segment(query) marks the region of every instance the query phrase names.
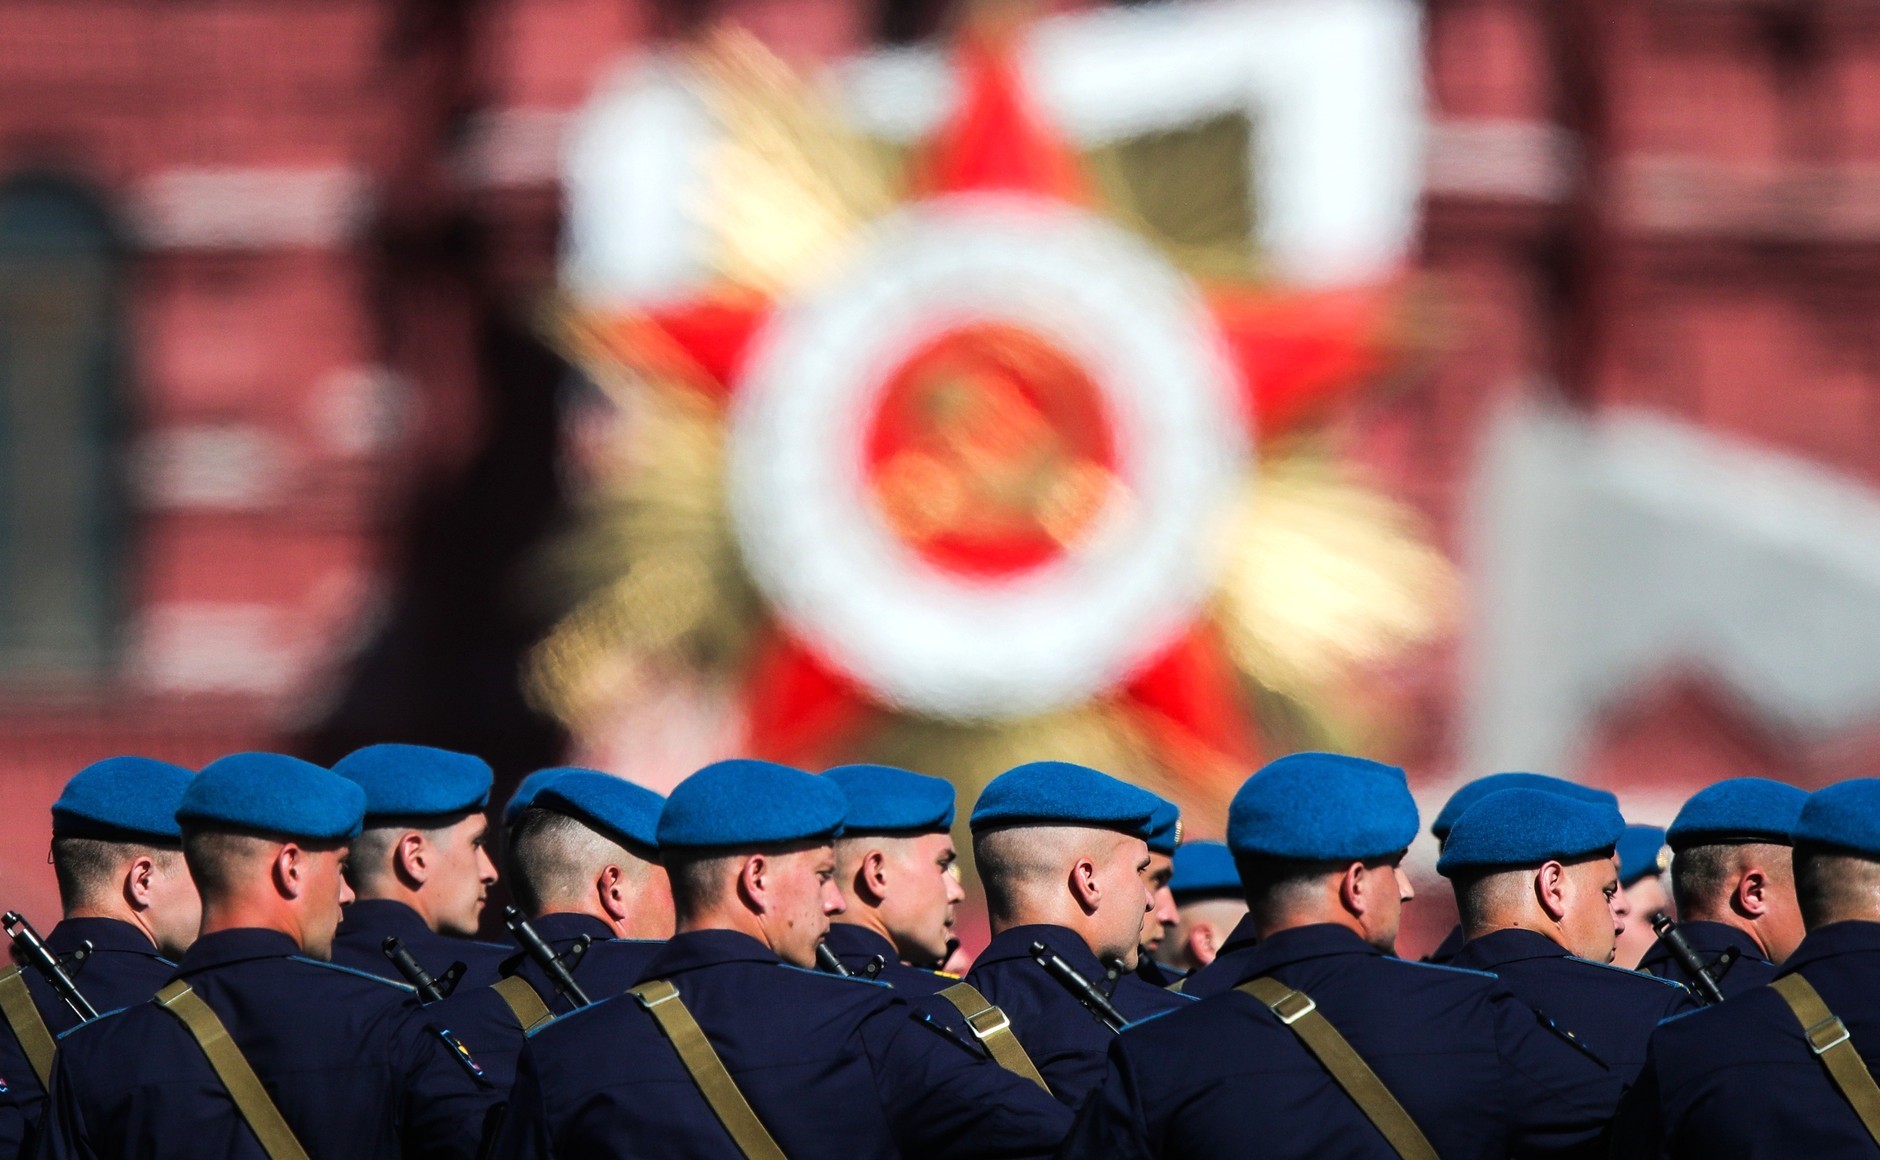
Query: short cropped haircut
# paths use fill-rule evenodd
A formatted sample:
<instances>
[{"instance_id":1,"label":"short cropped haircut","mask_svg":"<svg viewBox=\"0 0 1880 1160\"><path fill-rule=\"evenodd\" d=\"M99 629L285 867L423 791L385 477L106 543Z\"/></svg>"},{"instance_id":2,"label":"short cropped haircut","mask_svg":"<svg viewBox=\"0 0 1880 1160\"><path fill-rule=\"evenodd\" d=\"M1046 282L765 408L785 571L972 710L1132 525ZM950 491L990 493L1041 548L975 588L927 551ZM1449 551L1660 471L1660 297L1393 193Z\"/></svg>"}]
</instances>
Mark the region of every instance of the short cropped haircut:
<instances>
[{"instance_id":1,"label":"short cropped haircut","mask_svg":"<svg viewBox=\"0 0 1880 1160\"><path fill-rule=\"evenodd\" d=\"M567 904L582 895L607 865L619 865L630 875L640 874L642 865L657 860L652 851L622 844L567 814L544 808L525 809L510 831L507 858L510 884L523 911L538 915Z\"/></svg>"},{"instance_id":2,"label":"short cropped haircut","mask_svg":"<svg viewBox=\"0 0 1880 1160\"><path fill-rule=\"evenodd\" d=\"M92 838L58 837L53 840L51 853L62 909L67 912L99 906L116 893L119 887L118 877L127 863L138 856L147 854L155 860L178 856L175 848L132 842L121 842Z\"/></svg>"},{"instance_id":3,"label":"short cropped haircut","mask_svg":"<svg viewBox=\"0 0 1880 1160\"><path fill-rule=\"evenodd\" d=\"M1854 919L1880 922L1880 863L1864 856L1826 847L1799 845L1795 848L1793 862L1797 900L1805 928L1811 931L1829 923Z\"/></svg>"},{"instance_id":4,"label":"short cropped haircut","mask_svg":"<svg viewBox=\"0 0 1880 1160\"><path fill-rule=\"evenodd\" d=\"M1340 873L1355 860L1330 861L1290 859L1259 855L1239 855L1234 859L1250 911L1262 925L1279 918L1303 903L1310 901L1325 879ZM1395 855L1378 861L1385 863L1394 860Z\"/></svg>"},{"instance_id":5,"label":"short cropped haircut","mask_svg":"<svg viewBox=\"0 0 1880 1160\"><path fill-rule=\"evenodd\" d=\"M1752 842L1695 845L1676 851L1671 870L1673 900L1681 916L1697 917L1715 914L1727 909L1738 879L1749 865L1761 863L1779 877L1792 859L1792 852L1781 844Z\"/></svg>"},{"instance_id":6,"label":"short cropped haircut","mask_svg":"<svg viewBox=\"0 0 1880 1160\"><path fill-rule=\"evenodd\" d=\"M310 852L338 850L350 844L348 839L325 841L306 840L236 829L184 827L183 852L190 875L204 899L225 898L247 884L243 876L254 873L254 862L289 841Z\"/></svg>"},{"instance_id":7,"label":"short cropped haircut","mask_svg":"<svg viewBox=\"0 0 1880 1160\"><path fill-rule=\"evenodd\" d=\"M382 876L390 872L389 857L395 845L404 834L416 830L434 843L440 842L443 834L476 811L467 811L440 819L433 817L417 819L385 819L383 824L367 827L351 841L352 849L346 872L346 879L355 891L363 892L372 888Z\"/></svg>"},{"instance_id":8,"label":"short cropped haircut","mask_svg":"<svg viewBox=\"0 0 1880 1160\"><path fill-rule=\"evenodd\" d=\"M676 916L682 922L719 902L726 888L726 882L733 866L741 863L747 854L718 851L689 852L662 851L662 861L668 873Z\"/></svg>"}]
</instances>

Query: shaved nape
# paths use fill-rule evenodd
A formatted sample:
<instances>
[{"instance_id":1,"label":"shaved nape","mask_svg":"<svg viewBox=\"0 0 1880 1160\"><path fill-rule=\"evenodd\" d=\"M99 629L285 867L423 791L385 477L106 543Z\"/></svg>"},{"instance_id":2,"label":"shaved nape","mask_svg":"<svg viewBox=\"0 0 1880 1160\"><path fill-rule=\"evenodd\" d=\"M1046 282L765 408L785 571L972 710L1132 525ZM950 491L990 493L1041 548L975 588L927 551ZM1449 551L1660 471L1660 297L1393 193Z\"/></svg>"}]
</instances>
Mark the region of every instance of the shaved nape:
<instances>
[{"instance_id":1,"label":"shaved nape","mask_svg":"<svg viewBox=\"0 0 1880 1160\"><path fill-rule=\"evenodd\" d=\"M1037 905L1031 897L1052 898L1065 887L1067 870L1081 857L1101 862L1110 857L1121 844L1132 839L1120 832L1087 827L1045 825L1018 825L985 829L973 835L975 863L985 891L989 916L995 923L1012 924Z\"/></svg>"},{"instance_id":2,"label":"shaved nape","mask_svg":"<svg viewBox=\"0 0 1880 1160\"><path fill-rule=\"evenodd\" d=\"M599 874L609 865L619 865L629 880L630 887L637 887L651 870L651 856L638 854L571 816L551 809L526 809L511 830L507 861L510 881L519 905L527 914L538 915L576 906L585 896Z\"/></svg>"}]
</instances>

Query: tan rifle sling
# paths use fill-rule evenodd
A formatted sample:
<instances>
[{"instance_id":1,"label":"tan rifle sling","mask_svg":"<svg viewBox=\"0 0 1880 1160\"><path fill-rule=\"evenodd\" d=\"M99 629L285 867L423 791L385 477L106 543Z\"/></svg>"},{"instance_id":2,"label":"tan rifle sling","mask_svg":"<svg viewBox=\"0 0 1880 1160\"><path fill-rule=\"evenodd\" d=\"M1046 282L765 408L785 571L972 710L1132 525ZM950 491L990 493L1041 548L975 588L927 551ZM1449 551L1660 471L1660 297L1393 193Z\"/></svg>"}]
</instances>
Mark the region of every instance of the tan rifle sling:
<instances>
[{"instance_id":1,"label":"tan rifle sling","mask_svg":"<svg viewBox=\"0 0 1880 1160\"><path fill-rule=\"evenodd\" d=\"M1798 973L1791 973L1769 984L1786 1002L1801 1025L1810 1049L1821 1061L1832 1081L1853 1109L1876 1144L1880 1144L1880 1089L1865 1062L1852 1044L1850 1033L1842 1020L1830 1011L1814 988Z\"/></svg>"},{"instance_id":2,"label":"tan rifle sling","mask_svg":"<svg viewBox=\"0 0 1880 1160\"><path fill-rule=\"evenodd\" d=\"M784 1153L756 1115L670 980L650 980L627 991L649 1011L671 1042L698 1089L747 1160L788 1160Z\"/></svg>"},{"instance_id":3,"label":"tan rifle sling","mask_svg":"<svg viewBox=\"0 0 1880 1160\"><path fill-rule=\"evenodd\" d=\"M1336 1028L1317 1010L1316 1003L1308 996L1275 979L1263 976L1241 984L1236 989L1261 1002L1301 1040L1403 1160L1439 1160L1438 1154L1406 1110Z\"/></svg>"},{"instance_id":4,"label":"tan rifle sling","mask_svg":"<svg viewBox=\"0 0 1880 1160\"><path fill-rule=\"evenodd\" d=\"M179 1020L194 1037L242 1115L272 1160L308 1160L308 1155L218 1016L185 981L177 978L158 991L154 1001Z\"/></svg>"}]
</instances>

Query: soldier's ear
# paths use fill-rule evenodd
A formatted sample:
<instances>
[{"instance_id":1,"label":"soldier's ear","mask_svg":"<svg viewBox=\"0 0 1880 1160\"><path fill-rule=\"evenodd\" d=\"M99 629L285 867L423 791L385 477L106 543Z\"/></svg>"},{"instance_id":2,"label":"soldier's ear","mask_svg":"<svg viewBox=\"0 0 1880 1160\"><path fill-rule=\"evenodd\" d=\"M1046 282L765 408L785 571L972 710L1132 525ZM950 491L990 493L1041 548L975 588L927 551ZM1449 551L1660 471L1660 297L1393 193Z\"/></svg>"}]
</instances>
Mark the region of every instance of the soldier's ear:
<instances>
[{"instance_id":1,"label":"soldier's ear","mask_svg":"<svg viewBox=\"0 0 1880 1160\"><path fill-rule=\"evenodd\" d=\"M131 859L127 866L123 888L125 901L136 911L148 909L151 903L152 880L158 871L154 860L149 854L139 854Z\"/></svg>"},{"instance_id":2,"label":"soldier's ear","mask_svg":"<svg viewBox=\"0 0 1880 1160\"><path fill-rule=\"evenodd\" d=\"M1087 914L1095 912L1101 901L1102 890L1099 881L1099 870L1094 860L1087 856L1081 856L1073 863L1069 870L1068 885L1073 898Z\"/></svg>"},{"instance_id":3,"label":"soldier's ear","mask_svg":"<svg viewBox=\"0 0 1880 1160\"><path fill-rule=\"evenodd\" d=\"M1534 879L1536 899L1544 913L1553 921L1557 923L1564 919L1566 912L1567 870L1559 861L1548 861L1539 868Z\"/></svg>"}]
</instances>

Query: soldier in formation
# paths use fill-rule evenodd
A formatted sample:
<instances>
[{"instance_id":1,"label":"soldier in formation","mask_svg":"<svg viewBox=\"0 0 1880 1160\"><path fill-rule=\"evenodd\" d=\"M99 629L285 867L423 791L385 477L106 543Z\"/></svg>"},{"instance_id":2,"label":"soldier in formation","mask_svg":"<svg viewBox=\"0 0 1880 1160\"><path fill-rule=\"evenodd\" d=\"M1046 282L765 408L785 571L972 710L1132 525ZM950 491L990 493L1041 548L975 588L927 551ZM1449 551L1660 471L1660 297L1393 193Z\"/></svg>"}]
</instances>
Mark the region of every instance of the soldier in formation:
<instances>
[{"instance_id":1,"label":"soldier in formation","mask_svg":"<svg viewBox=\"0 0 1880 1160\"><path fill-rule=\"evenodd\" d=\"M956 800L950 783L888 766L842 766L820 776L763 761L726 761L696 772L666 798L600 771L556 767L527 777L500 814L512 946L472 942L497 871L484 843L492 773L478 758L419 746L375 745L326 770L279 754L236 754L197 773L139 757L112 758L77 773L54 806L52 859L64 916L43 941L9 914L18 967L0 973L0 1157L41 1157L1066 1157L1880 1157L1880 780L1849 780L1810 794L1768 779L1731 779L1693 795L1663 834L1626 828L1612 795L1534 773L1495 774L1461 787L1432 825L1462 921L1430 965L1396 957L1397 929L1415 894L1401 864L1420 822L1402 770L1351 756L1294 753L1253 774L1231 801L1226 843L1182 843L1176 806L1100 771L1057 761L1018 766L988 784L967 818L994 937L963 980L942 973L963 896L952 839ZM1655 924L1638 972L1613 966L1622 931ZM1652 893L1670 846L1669 894Z\"/></svg>"}]
</instances>

